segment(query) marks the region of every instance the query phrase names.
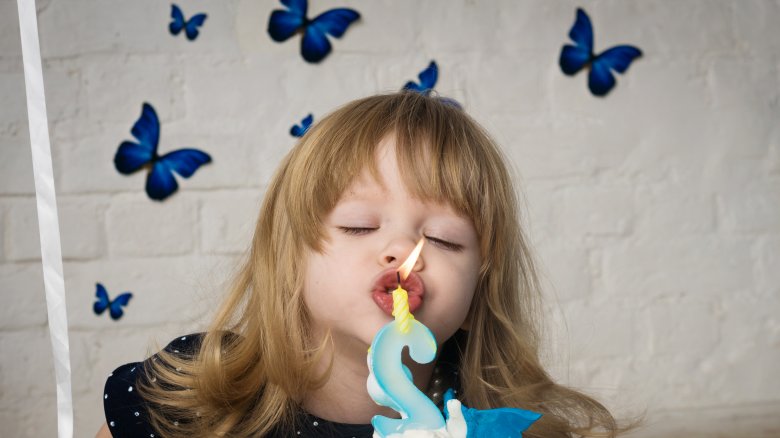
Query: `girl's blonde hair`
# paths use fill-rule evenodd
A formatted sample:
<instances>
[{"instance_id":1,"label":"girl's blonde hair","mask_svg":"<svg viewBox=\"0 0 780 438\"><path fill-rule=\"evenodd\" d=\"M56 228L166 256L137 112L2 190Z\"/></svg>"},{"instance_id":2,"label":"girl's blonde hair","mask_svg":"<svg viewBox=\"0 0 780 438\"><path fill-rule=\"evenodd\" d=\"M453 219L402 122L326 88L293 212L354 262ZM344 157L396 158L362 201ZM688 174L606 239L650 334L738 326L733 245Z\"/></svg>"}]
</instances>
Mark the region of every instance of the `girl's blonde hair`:
<instances>
[{"instance_id":1,"label":"girl's blonde hair","mask_svg":"<svg viewBox=\"0 0 780 438\"><path fill-rule=\"evenodd\" d=\"M539 363L539 284L530 248L519 224L516 195L500 151L487 133L467 114L446 100L409 92L363 98L343 106L317 123L286 156L269 185L257 222L252 245L236 275L232 289L219 310L197 353L191 356L162 352L147 370L147 377L140 389L150 405L151 424L165 437L221 436L242 437L268 434L277 425L292 425L304 395L328 378L313 371L325 348L311 342L309 316L302 297L306 247L319 251L324 237L322 220L335 205L346 187L366 166L378 177L374 154L384 136L395 135L399 167L409 191L423 200L447 203L472 221L480 239L482 261L477 288L469 315L471 330L460 362L461 399L467 406L482 409L504 406L522 407L545 415L523 435L527 437L615 436L619 428L606 408L592 398L554 383Z\"/></svg>"}]
</instances>

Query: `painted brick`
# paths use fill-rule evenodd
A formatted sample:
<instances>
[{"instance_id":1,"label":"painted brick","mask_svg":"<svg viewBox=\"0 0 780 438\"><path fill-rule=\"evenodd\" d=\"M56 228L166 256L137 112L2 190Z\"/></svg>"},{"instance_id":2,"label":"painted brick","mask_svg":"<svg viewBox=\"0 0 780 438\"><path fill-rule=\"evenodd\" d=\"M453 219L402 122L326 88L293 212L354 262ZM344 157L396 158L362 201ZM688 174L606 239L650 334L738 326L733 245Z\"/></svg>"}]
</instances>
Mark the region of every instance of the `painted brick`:
<instances>
[{"instance_id":1,"label":"painted brick","mask_svg":"<svg viewBox=\"0 0 780 438\"><path fill-rule=\"evenodd\" d=\"M0 203L0 230L2 230L0 233L0 263L4 263L6 261L5 234L4 230L8 229L7 228L6 223L6 206Z\"/></svg>"},{"instance_id":2,"label":"painted brick","mask_svg":"<svg viewBox=\"0 0 780 438\"><path fill-rule=\"evenodd\" d=\"M27 261L36 260L40 262L41 252L37 214L35 200L34 198L26 198L8 204L7 220L8 222L8 230L6 246L8 259L14 261Z\"/></svg>"},{"instance_id":3,"label":"painted brick","mask_svg":"<svg viewBox=\"0 0 780 438\"><path fill-rule=\"evenodd\" d=\"M114 167L114 157L119 146L124 140L134 140L129 132L135 118L126 125L111 125L94 135L75 136L66 140L61 140L57 142L56 150L53 150L54 169L57 186L58 194L80 194L124 192L143 193L146 179L147 171L142 169L130 175L121 175ZM81 168L84 172L70 172L66 169Z\"/></svg>"},{"instance_id":4,"label":"painted brick","mask_svg":"<svg viewBox=\"0 0 780 438\"><path fill-rule=\"evenodd\" d=\"M700 357L710 353L720 339L720 330L716 314L715 303L703 297L699 299L681 298L674 297L656 301L640 310L640 318L645 318L647 323L646 328L650 330L652 342L652 353L659 355L680 355L690 357Z\"/></svg>"},{"instance_id":5,"label":"painted brick","mask_svg":"<svg viewBox=\"0 0 780 438\"><path fill-rule=\"evenodd\" d=\"M57 436L57 423L55 419L57 414L57 405L56 396L53 392L50 394L33 397L26 397L24 403L16 403L7 408L0 409L0 421L3 426L3 432L10 436L24 438L35 438L43 436ZM42 384L47 381L41 381ZM92 433L96 432L97 428Z\"/></svg>"},{"instance_id":6,"label":"painted brick","mask_svg":"<svg viewBox=\"0 0 780 438\"><path fill-rule=\"evenodd\" d=\"M634 241L630 243L623 242L604 248L604 260L603 265L604 287L616 293L628 294L637 300L636 305L648 302L656 297L671 294L699 294L710 297L730 291L753 287L752 263L750 257L751 240L744 238L718 239L708 236L687 236L666 240L654 239ZM702 275L691 275L694 271Z\"/></svg>"},{"instance_id":7,"label":"painted brick","mask_svg":"<svg viewBox=\"0 0 780 438\"><path fill-rule=\"evenodd\" d=\"M417 16L423 18L421 24L418 28L419 36L419 43L423 49L433 52L459 52L478 51L485 48L489 49L500 45L497 33L491 32L489 27L483 26L479 23L497 23L501 12L499 8L492 8L476 3L465 1L454 2L439 1L420 4Z\"/></svg>"},{"instance_id":8,"label":"painted brick","mask_svg":"<svg viewBox=\"0 0 780 438\"><path fill-rule=\"evenodd\" d=\"M109 237L108 244L109 253L113 255L136 256L146 256L150 248L155 248L154 255L181 255L189 253L194 250L197 212L193 201L180 193L173 194L166 202L159 202L148 199L146 193L113 200L106 212L106 230Z\"/></svg>"},{"instance_id":9,"label":"painted brick","mask_svg":"<svg viewBox=\"0 0 780 438\"><path fill-rule=\"evenodd\" d=\"M557 233L565 235L588 236L592 235L603 236L622 236L631 232L633 220L633 198L630 189L617 187L570 187L557 195L559 202L556 207L555 215L556 221L555 229Z\"/></svg>"},{"instance_id":10,"label":"painted brick","mask_svg":"<svg viewBox=\"0 0 780 438\"><path fill-rule=\"evenodd\" d=\"M546 289L549 295L554 295L560 301L584 300L589 298L592 292L592 276L588 250L579 246L574 246L571 241L560 239L551 239L538 246L538 253L541 267L545 273L544 278L550 287Z\"/></svg>"},{"instance_id":11,"label":"painted brick","mask_svg":"<svg viewBox=\"0 0 780 438\"><path fill-rule=\"evenodd\" d=\"M572 359L574 361L582 360L589 361L595 358L612 356L620 358L630 357L637 349L639 338L632 320L636 317L630 312L615 312L613 308L602 306L584 306L580 303L572 303L563 306L569 329ZM609 368L611 373L615 368Z\"/></svg>"},{"instance_id":12,"label":"painted brick","mask_svg":"<svg viewBox=\"0 0 780 438\"><path fill-rule=\"evenodd\" d=\"M21 264L3 264L0 268L0 321L0 330L28 328L45 326L47 321L46 300L44 288L42 267L39 261Z\"/></svg>"},{"instance_id":13,"label":"painted brick","mask_svg":"<svg viewBox=\"0 0 780 438\"><path fill-rule=\"evenodd\" d=\"M777 229L780 219L780 190L773 188L759 189L740 193L736 192L718 195L719 224L725 232L740 232L753 233L770 232Z\"/></svg>"},{"instance_id":14,"label":"painted brick","mask_svg":"<svg viewBox=\"0 0 780 438\"><path fill-rule=\"evenodd\" d=\"M714 232L716 227L716 213L714 196L694 193L687 193L683 187L672 185L652 185L637 189L635 193L636 217L635 232L640 235L653 236L673 236L702 235Z\"/></svg>"},{"instance_id":15,"label":"painted brick","mask_svg":"<svg viewBox=\"0 0 780 438\"><path fill-rule=\"evenodd\" d=\"M93 259L105 255L104 215L108 204L107 200L91 198L72 198L60 197L59 201L58 210L60 225L62 253L64 259Z\"/></svg>"},{"instance_id":16,"label":"painted brick","mask_svg":"<svg viewBox=\"0 0 780 438\"><path fill-rule=\"evenodd\" d=\"M9 1L0 2L0 53L3 56L21 56L21 42L19 24L17 3Z\"/></svg>"},{"instance_id":17,"label":"painted brick","mask_svg":"<svg viewBox=\"0 0 780 438\"><path fill-rule=\"evenodd\" d=\"M202 199L200 208L201 226L202 252L218 254L238 254L242 253L250 248L255 224L260 208L260 194L256 192L230 194L214 193Z\"/></svg>"},{"instance_id":18,"label":"painted brick","mask_svg":"<svg viewBox=\"0 0 780 438\"><path fill-rule=\"evenodd\" d=\"M732 11L732 19L738 46L742 51L758 58L767 53L775 53L780 46L776 38L769 37L775 25L780 19L780 3L768 1L760 1L752 4L750 8L734 7Z\"/></svg>"},{"instance_id":19,"label":"painted brick","mask_svg":"<svg viewBox=\"0 0 780 438\"><path fill-rule=\"evenodd\" d=\"M0 138L2 142L2 159L0 159L0 195L23 195L34 194L35 189L32 162L32 153L27 135L23 137L5 138Z\"/></svg>"},{"instance_id":20,"label":"painted brick","mask_svg":"<svg viewBox=\"0 0 780 438\"><path fill-rule=\"evenodd\" d=\"M0 120L2 120L2 125L20 124L24 124L26 129L27 113L24 76L22 70L20 69L12 72L0 72L0 101L5 102L19 102L15 105L0 105Z\"/></svg>"},{"instance_id":21,"label":"painted brick","mask_svg":"<svg viewBox=\"0 0 780 438\"><path fill-rule=\"evenodd\" d=\"M122 54L116 55L96 55L87 63L82 72L83 86L86 91L86 110L89 117L103 123L110 122L126 124L128 132L140 115L143 103L148 102L154 107L161 123L183 115L181 86L174 78L181 75L177 59L171 55L153 55L141 56ZM118 89L128 90L123 98L117 100L116 93Z\"/></svg>"},{"instance_id":22,"label":"painted brick","mask_svg":"<svg viewBox=\"0 0 780 438\"><path fill-rule=\"evenodd\" d=\"M47 116L50 123L65 119L72 118L76 116L86 103L82 86L81 73L79 69L75 68L62 67L58 65L52 65L48 63L44 66L44 85L47 102Z\"/></svg>"},{"instance_id":23,"label":"painted brick","mask_svg":"<svg viewBox=\"0 0 780 438\"><path fill-rule=\"evenodd\" d=\"M364 3L359 1L341 1L338 5L355 9L361 14L361 19L353 23L342 38L332 40L335 51L342 53L354 53L369 54L373 53L394 54L408 53L410 49L419 47L420 35L426 16L418 2L406 0L402 1L391 1L383 0L368 9ZM311 18L335 6L337 4L317 3L312 2L309 9ZM401 21L394 21L385 19L390 10L408 18ZM265 31L268 20L267 15L264 22L263 31ZM299 47L299 43L294 37L295 45ZM265 33L265 38L271 40Z\"/></svg>"},{"instance_id":24,"label":"painted brick","mask_svg":"<svg viewBox=\"0 0 780 438\"><path fill-rule=\"evenodd\" d=\"M764 236L756 242L751 252L754 260L754 273L756 285L756 292L764 296L777 295L777 291L780 290L780 263L780 237L776 236Z\"/></svg>"},{"instance_id":25,"label":"painted brick","mask_svg":"<svg viewBox=\"0 0 780 438\"><path fill-rule=\"evenodd\" d=\"M13 357L13 360L4 360L3 365L0 369L0 382L2 383L4 398L21 400L22 398L52 395L56 392L54 373L48 329L44 326L40 326L23 330L5 332L0 339L0 351L5 358Z\"/></svg>"}]
</instances>

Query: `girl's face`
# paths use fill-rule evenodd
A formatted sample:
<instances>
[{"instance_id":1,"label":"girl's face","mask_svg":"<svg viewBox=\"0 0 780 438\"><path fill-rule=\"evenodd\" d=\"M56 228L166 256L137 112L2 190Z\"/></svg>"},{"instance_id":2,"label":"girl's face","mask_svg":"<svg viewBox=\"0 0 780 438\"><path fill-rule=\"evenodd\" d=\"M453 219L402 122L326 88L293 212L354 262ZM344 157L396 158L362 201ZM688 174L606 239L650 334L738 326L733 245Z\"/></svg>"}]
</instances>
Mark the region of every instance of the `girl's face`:
<instances>
[{"instance_id":1,"label":"girl's face","mask_svg":"<svg viewBox=\"0 0 780 438\"><path fill-rule=\"evenodd\" d=\"M321 253L312 251L308 254L304 288L304 299L311 315L315 333L320 335L330 328L337 349L346 351L354 349L364 355L376 332L393 318L379 305L382 300L376 291L386 287L394 288L394 272L410 253L422 236L426 241L407 288L411 297L422 292L421 305L412 311L415 317L431 329L440 345L464 324L475 291L480 263L478 236L471 221L459 215L448 206L424 202L414 198L407 192L397 166L394 136L389 136L379 144L377 156L378 169L383 179L381 186L367 169L347 188L334 208L323 220L327 237Z\"/></svg>"}]
</instances>

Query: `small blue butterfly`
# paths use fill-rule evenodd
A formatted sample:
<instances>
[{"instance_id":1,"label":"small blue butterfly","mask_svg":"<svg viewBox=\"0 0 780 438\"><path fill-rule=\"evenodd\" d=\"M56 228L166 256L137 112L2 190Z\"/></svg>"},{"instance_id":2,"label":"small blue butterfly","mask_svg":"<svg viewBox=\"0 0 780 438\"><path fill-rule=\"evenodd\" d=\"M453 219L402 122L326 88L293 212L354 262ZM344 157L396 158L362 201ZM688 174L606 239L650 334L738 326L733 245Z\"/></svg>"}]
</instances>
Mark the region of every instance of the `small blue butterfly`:
<instances>
[{"instance_id":1,"label":"small blue butterfly","mask_svg":"<svg viewBox=\"0 0 780 438\"><path fill-rule=\"evenodd\" d=\"M559 63L563 72L568 75L574 75L584 67L589 66L588 86L591 92L597 96L604 96L615 86L615 79L612 70L622 74L627 70L633 60L641 56L642 52L636 47L628 45L619 45L606 50L599 55L595 55L593 49L593 30L589 17L582 9L578 8L575 22L569 33L569 37L576 45L565 44L562 49Z\"/></svg>"},{"instance_id":2,"label":"small blue butterfly","mask_svg":"<svg viewBox=\"0 0 780 438\"><path fill-rule=\"evenodd\" d=\"M424 95L430 95L437 82L438 76L438 67L435 61L431 61L429 65L422 71L418 74L419 84L412 81L406 83L403 88L405 90L409 90L418 92Z\"/></svg>"},{"instance_id":3,"label":"small blue butterfly","mask_svg":"<svg viewBox=\"0 0 780 438\"><path fill-rule=\"evenodd\" d=\"M110 317L114 320L120 319L123 315L123 306L126 306L133 295L129 292L122 293L112 301L109 299L107 291L102 284L98 283L96 285L96 301L93 306L93 310L96 315L101 315L108 307Z\"/></svg>"},{"instance_id":4,"label":"small blue butterfly","mask_svg":"<svg viewBox=\"0 0 780 438\"><path fill-rule=\"evenodd\" d=\"M467 437L472 438L507 437L521 437L523 432L540 418L542 414L522 409L505 407L492 409L479 410L461 405L461 410L467 426ZM451 414L446 403L455 396L451 388L444 393L444 415L448 420Z\"/></svg>"},{"instance_id":5,"label":"small blue butterfly","mask_svg":"<svg viewBox=\"0 0 780 438\"><path fill-rule=\"evenodd\" d=\"M438 66L435 61L431 61L429 65L422 71L418 75L419 83L408 81L404 86L402 90L416 92L429 97L432 93L438 79ZM455 108L462 109L462 106L456 101L450 98L437 96L436 98L442 102Z\"/></svg>"},{"instance_id":6,"label":"small blue butterfly","mask_svg":"<svg viewBox=\"0 0 780 438\"><path fill-rule=\"evenodd\" d=\"M298 138L303 137L308 130L311 126L313 122L313 114L309 114L304 118L303 118L300 125L293 125L290 130L291 135Z\"/></svg>"},{"instance_id":7,"label":"small blue butterfly","mask_svg":"<svg viewBox=\"0 0 780 438\"><path fill-rule=\"evenodd\" d=\"M189 178L201 165L211 162L211 157L206 153L196 149L181 149L170 152L162 156L158 155L157 151L160 129L159 119L153 107L144 102L141 115L132 128L131 133L139 142L125 141L120 145L114 158L115 167L121 174L130 174L143 167L150 168L146 183L146 192L151 199L162 201L176 191L178 187L173 171L185 178Z\"/></svg>"},{"instance_id":8,"label":"small blue butterfly","mask_svg":"<svg viewBox=\"0 0 780 438\"><path fill-rule=\"evenodd\" d=\"M301 45L301 52L303 57L307 62L316 63L325 58L331 50L331 45L327 37L328 34L339 39L345 32L352 22L360 18L360 14L355 10L346 8L335 8L322 13L312 20L306 17L308 4L306 0L279 0L288 10L274 10L269 18L268 33L274 41L283 42L296 33L304 33Z\"/></svg>"},{"instance_id":9,"label":"small blue butterfly","mask_svg":"<svg viewBox=\"0 0 780 438\"><path fill-rule=\"evenodd\" d=\"M173 4L172 5L171 15L172 21L169 25L169 30L172 35L178 35L184 28L187 39L191 41L197 38L199 31L198 27L202 26L208 14L200 13L192 16L189 20L185 20L183 13L177 5Z\"/></svg>"}]
</instances>

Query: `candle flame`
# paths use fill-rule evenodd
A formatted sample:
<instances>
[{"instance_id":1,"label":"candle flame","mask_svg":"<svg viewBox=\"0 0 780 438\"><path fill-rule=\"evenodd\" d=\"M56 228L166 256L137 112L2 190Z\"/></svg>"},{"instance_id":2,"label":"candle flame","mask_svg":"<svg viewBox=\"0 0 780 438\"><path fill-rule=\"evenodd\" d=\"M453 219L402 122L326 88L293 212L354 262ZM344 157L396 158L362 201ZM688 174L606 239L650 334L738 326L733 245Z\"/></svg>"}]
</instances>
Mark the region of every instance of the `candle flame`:
<instances>
[{"instance_id":1,"label":"candle flame","mask_svg":"<svg viewBox=\"0 0 780 438\"><path fill-rule=\"evenodd\" d=\"M423 236L418 242L416 246L404 262L398 269L398 273L399 272L402 279L406 279L411 272L420 254L425 241Z\"/></svg>"}]
</instances>

